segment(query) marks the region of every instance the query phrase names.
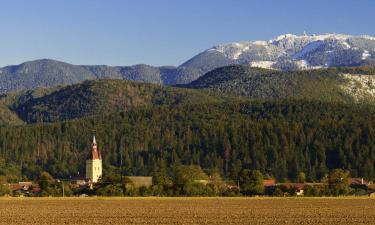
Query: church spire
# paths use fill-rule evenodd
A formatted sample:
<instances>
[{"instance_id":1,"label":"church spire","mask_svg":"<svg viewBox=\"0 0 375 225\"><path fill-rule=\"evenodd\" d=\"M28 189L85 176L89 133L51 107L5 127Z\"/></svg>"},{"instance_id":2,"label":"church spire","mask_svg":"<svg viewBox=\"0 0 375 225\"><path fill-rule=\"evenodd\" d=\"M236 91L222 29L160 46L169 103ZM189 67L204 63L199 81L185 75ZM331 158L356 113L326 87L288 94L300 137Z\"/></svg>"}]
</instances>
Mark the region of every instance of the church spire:
<instances>
[{"instance_id":1,"label":"church spire","mask_svg":"<svg viewBox=\"0 0 375 225\"><path fill-rule=\"evenodd\" d=\"M95 136L93 136L93 140L91 154L91 159L94 160L100 159L101 161L101 156L97 146L97 144Z\"/></svg>"},{"instance_id":2,"label":"church spire","mask_svg":"<svg viewBox=\"0 0 375 225\"><path fill-rule=\"evenodd\" d=\"M94 183L98 182L98 181L102 175L102 160L100 152L97 144L95 135L94 135L92 140L91 153L89 157L86 161L86 179Z\"/></svg>"},{"instance_id":3,"label":"church spire","mask_svg":"<svg viewBox=\"0 0 375 225\"><path fill-rule=\"evenodd\" d=\"M93 145L97 145L96 139L94 134L93 139Z\"/></svg>"}]
</instances>

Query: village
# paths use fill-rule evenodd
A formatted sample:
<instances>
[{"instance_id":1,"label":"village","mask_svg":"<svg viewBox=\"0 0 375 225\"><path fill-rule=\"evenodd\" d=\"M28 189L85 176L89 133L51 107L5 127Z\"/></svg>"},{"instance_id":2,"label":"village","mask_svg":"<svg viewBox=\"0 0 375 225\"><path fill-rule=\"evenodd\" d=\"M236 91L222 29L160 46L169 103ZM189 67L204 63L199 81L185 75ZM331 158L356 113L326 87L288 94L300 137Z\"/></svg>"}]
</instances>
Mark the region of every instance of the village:
<instances>
[{"instance_id":1,"label":"village","mask_svg":"<svg viewBox=\"0 0 375 225\"><path fill-rule=\"evenodd\" d=\"M90 156L86 161L86 172L85 177L75 177L68 180L58 179L54 179L50 177L44 177L40 182L25 181L8 184L3 184L3 189L7 189L6 196L21 197L33 197L46 196L42 189L45 189L43 179L48 180L53 183L54 187L59 189L61 193L56 195L61 197L70 196L77 196L82 197L95 196L99 193L94 192L95 187L102 185L107 185L111 183L116 183L116 181L102 180L103 176L103 170L102 157L97 144L95 136L93 136L92 145ZM253 188L262 191L243 192L242 185L238 183L221 181L221 188L225 194L219 194L225 196L239 196L248 194L252 196L283 196L290 197L295 196L299 197L308 196L322 196L329 195L325 190L329 188L327 182L308 182L304 181L295 183L291 182L279 182L274 179L264 179L258 180L258 184L252 182ZM121 183L125 181L127 189L138 190L143 190L143 192L132 192L134 196L147 196L156 195L152 192L158 184L157 178L153 176L121 176ZM352 178L348 177L346 182L351 191L347 193L341 193L341 195L346 195L365 196L369 195L375 197L375 185L371 182L366 181L362 178ZM208 179L194 179L193 183L203 186L212 186L217 183L217 178L216 180L209 176ZM191 196L212 195L218 195L218 192L211 194L207 192L203 193L195 192L195 194L186 194ZM171 182L170 187L174 186ZM157 195L161 195L159 191ZM49 196L53 196L51 193Z\"/></svg>"}]
</instances>

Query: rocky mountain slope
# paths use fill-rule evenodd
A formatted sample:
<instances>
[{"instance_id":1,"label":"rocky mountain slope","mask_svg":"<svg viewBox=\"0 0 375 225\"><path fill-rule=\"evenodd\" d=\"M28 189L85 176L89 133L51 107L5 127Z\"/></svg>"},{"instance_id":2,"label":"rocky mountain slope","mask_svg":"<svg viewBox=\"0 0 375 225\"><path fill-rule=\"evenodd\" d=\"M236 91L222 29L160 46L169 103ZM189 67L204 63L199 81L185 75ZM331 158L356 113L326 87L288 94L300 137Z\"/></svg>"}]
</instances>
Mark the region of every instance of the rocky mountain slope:
<instances>
[{"instance_id":1,"label":"rocky mountain slope","mask_svg":"<svg viewBox=\"0 0 375 225\"><path fill-rule=\"evenodd\" d=\"M202 73L206 73L216 68L232 64L244 64L264 68L284 70L293 70L353 66L372 64L375 58L375 38L370 36L358 36L334 34L316 35L305 35L299 36L291 34L286 34L271 40L265 41L248 41L219 45L209 49L199 54L182 65L184 67L191 67L197 69Z\"/></svg>"}]
</instances>

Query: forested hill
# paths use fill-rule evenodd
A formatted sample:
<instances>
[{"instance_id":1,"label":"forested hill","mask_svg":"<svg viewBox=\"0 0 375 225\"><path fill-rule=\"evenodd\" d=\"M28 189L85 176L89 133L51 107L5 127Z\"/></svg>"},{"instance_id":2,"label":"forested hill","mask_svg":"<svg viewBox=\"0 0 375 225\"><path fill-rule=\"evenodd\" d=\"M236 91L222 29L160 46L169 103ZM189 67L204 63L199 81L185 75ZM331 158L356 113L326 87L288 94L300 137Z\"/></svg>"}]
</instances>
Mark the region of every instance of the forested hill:
<instances>
[{"instance_id":1,"label":"forested hill","mask_svg":"<svg viewBox=\"0 0 375 225\"><path fill-rule=\"evenodd\" d=\"M4 174L11 174L17 177L23 176L34 177L42 170L46 170L56 177L67 177L84 173L84 162L90 148L90 140L92 130L96 130L99 147L102 153L105 168L112 166L119 167L122 160L124 164L124 174L133 175L149 175L161 160L171 167L176 164L197 164L208 171L218 167L228 179L236 180L241 169L259 169L263 173L278 179L287 178L295 180L299 172L305 172L310 179L321 179L330 169L341 168L350 170L353 176L359 176L375 180L374 164L375 160L375 110L372 106L325 103L313 101L291 100L261 102L247 101L236 101L220 103L194 104L186 104L171 106L161 106L146 108L134 108L128 111L58 123L29 125L12 127L1 127L0 132L0 157L5 163L0 172Z\"/></svg>"},{"instance_id":2,"label":"forested hill","mask_svg":"<svg viewBox=\"0 0 375 225\"><path fill-rule=\"evenodd\" d=\"M256 68L243 65L232 65L234 66L223 67L212 71L195 81L184 87L199 89L206 89L215 92L248 97L256 99L281 99L285 98L306 99L333 102L374 102L375 96L375 68L371 67L343 68L336 68L304 71L286 72Z\"/></svg>"},{"instance_id":3,"label":"forested hill","mask_svg":"<svg viewBox=\"0 0 375 225\"><path fill-rule=\"evenodd\" d=\"M117 167L123 162L124 175L150 175L158 163L165 162L170 168L177 164L197 164L207 171L218 168L226 178L236 180L240 171L244 169L259 169L263 174L281 179L286 178L294 181L299 172L304 172L311 180L323 178L330 169L341 168L349 170L354 177L359 176L370 179L375 179L375 105L360 104L349 101L329 101L317 98L285 98L251 99L224 95L216 91L195 90L117 80L95 80L69 86L8 94L0 97L1 122L9 124L0 128L0 175L6 175L18 180L23 176L34 178L42 170L48 171L55 177L69 177L84 173L84 163L90 148L90 139L95 129L104 161L104 168ZM335 73L327 73L321 79L336 77ZM270 73L268 70L254 69L260 73ZM286 73L288 75L297 77L299 73ZM363 68L361 74L372 73ZM273 72L281 77L284 73ZM228 67L230 70L243 67ZM286 83L298 82L291 79Z\"/></svg>"},{"instance_id":4,"label":"forested hill","mask_svg":"<svg viewBox=\"0 0 375 225\"><path fill-rule=\"evenodd\" d=\"M125 81L104 79L100 80L87 81L77 84L64 87L49 89L39 89L32 91L21 92L4 95L0 100L1 105L4 109L4 114L9 115L3 117L4 122L8 117L13 118L11 114L17 114L20 119L26 123L49 122L56 122L82 118L87 116L102 115L117 112L122 112L134 108L158 106L173 106L183 104L206 104L212 102L223 101L223 99L214 97L197 90L181 89L150 84ZM14 124L16 121L9 121L9 124Z\"/></svg>"}]
</instances>

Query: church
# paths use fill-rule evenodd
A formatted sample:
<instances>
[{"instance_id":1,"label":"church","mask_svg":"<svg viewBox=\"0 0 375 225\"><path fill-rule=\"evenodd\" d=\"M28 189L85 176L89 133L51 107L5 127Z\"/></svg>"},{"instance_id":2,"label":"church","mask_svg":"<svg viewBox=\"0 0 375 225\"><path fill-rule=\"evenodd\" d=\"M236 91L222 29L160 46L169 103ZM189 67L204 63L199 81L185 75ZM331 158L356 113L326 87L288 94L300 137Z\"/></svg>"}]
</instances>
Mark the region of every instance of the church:
<instances>
[{"instance_id":1,"label":"church","mask_svg":"<svg viewBox=\"0 0 375 225\"><path fill-rule=\"evenodd\" d=\"M86 161L86 180L93 183L97 183L98 181L102 176L102 158L96 142L95 136L94 135L93 140L91 152L89 157Z\"/></svg>"},{"instance_id":2,"label":"church","mask_svg":"<svg viewBox=\"0 0 375 225\"><path fill-rule=\"evenodd\" d=\"M90 186L91 185L97 183L102 176L102 167L103 169L102 161L102 157L99 150L96 140L95 136L94 135L92 145L91 152L88 159L86 161L86 180ZM143 186L148 187L152 186L153 182L151 181L153 180L152 176L126 176L127 179L131 181L132 185L136 187L141 187Z\"/></svg>"}]
</instances>

